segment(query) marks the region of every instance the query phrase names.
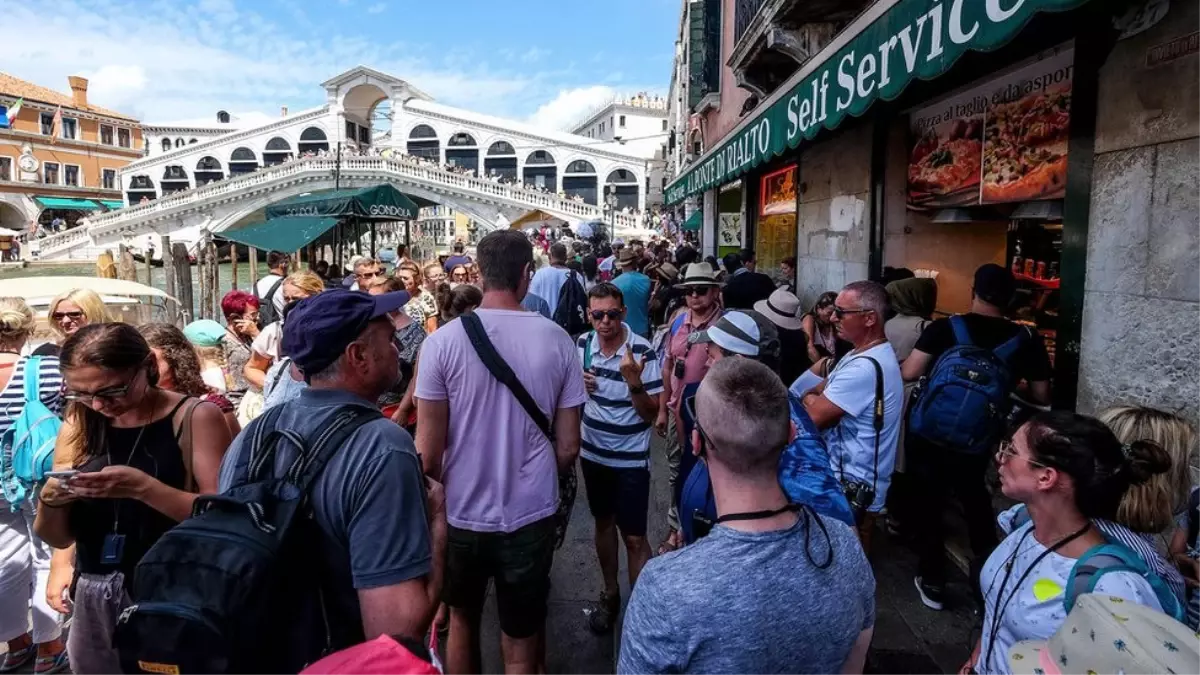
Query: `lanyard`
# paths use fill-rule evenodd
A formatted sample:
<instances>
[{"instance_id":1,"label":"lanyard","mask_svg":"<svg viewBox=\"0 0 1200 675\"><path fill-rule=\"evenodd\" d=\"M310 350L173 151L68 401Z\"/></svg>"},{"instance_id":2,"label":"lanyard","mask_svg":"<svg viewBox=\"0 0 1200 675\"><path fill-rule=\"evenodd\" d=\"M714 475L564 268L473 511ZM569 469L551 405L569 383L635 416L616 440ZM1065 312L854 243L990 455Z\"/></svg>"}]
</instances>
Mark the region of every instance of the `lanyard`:
<instances>
[{"instance_id":1,"label":"lanyard","mask_svg":"<svg viewBox=\"0 0 1200 675\"><path fill-rule=\"evenodd\" d=\"M1004 602L998 606L989 636L989 642L987 654L983 662L984 668L990 668L990 662L1004 613L1024 582L1041 561L1067 544L1083 535L1090 530L1092 525L1089 520L1083 527L1071 534L1061 539L1036 557L1034 561L1026 568L1018 579L1014 588L1005 600L1004 595L1017 558L1024 543L1032 533L1034 528L1030 527L1022 536L1009 559L1005 563L1006 570L996 597Z\"/></svg>"},{"instance_id":2,"label":"lanyard","mask_svg":"<svg viewBox=\"0 0 1200 675\"><path fill-rule=\"evenodd\" d=\"M770 518L791 511L799 511L799 504L788 504L780 508L772 510L763 510L751 512L732 513L720 516L716 519L716 523L721 523L733 521L760 520Z\"/></svg>"}]
</instances>

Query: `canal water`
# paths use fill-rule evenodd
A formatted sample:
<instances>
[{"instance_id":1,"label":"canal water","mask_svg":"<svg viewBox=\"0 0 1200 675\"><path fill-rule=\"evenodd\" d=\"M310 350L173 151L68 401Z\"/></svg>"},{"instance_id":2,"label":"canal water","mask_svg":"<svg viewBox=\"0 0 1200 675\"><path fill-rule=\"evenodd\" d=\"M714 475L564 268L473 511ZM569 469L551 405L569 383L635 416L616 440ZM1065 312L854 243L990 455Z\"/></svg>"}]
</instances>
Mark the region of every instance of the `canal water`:
<instances>
[{"instance_id":1,"label":"canal water","mask_svg":"<svg viewBox=\"0 0 1200 675\"><path fill-rule=\"evenodd\" d=\"M27 277L68 276L96 277L96 264L79 263L75 264L29 266L24 268L0 270L0 279L7 279ZM219 267L218 298L232 289L232 263L222 263ZM250 290L250 263L241 261L238 265L238 287L244 290ZM154 266L151 270L151 286L166 291L164 268ZM200 303L199 265L191 265L194 305ZM145 265L139 264L137 268L137 282L145 283ZM269 273L264 261L258 264L258 278L262 278ZM193 306L191 316L197 316L197 307Z\"/></svg>"}]
</instances>

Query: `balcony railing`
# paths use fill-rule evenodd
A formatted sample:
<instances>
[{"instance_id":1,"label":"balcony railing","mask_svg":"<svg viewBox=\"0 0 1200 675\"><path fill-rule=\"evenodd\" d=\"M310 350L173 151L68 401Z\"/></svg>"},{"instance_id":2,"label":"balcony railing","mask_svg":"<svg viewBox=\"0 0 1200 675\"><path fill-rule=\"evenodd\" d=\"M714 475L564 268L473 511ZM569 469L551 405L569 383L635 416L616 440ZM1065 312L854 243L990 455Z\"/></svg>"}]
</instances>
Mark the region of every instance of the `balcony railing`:
<instances>
[{"instance_id":1,"label":"balcony railing","mask_svg":"<svg viewBox=\"0 0 1200 675\"><path fill-rule=\"evenodd\" d=\"M742 36L750 25L757 14L766 2L766 0L735 0L734 23L734 45L738 44Z\"/></svg>"}]
</instances>

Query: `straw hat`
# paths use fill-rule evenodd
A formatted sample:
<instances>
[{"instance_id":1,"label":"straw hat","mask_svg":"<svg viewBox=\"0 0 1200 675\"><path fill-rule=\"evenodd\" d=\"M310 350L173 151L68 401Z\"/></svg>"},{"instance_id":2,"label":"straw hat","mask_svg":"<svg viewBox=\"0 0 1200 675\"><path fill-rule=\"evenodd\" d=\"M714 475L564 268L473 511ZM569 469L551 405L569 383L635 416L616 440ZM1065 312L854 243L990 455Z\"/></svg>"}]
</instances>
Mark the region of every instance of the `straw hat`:
<instances>
[{"instance_id":1,"label":"straw hat","mask_svg":"<svg viewBox=\"0 0 1200 675\"><path fill-rule=\"evenodd\" d=\"M683 271L683 280L677 285L681 287L694 286L720 286L716 273L712 266L706 262L700 262L687 265Z\"/></svg>"},{"instance_id":2,"label":"straw hat","mask_svg":"<svg viewBox=\"0 0 1200 675\"><path fill-rule=\"evenodd\" d=\"M800 330L802 325L802 319L798 316L801 312L801 305L799 300L793 293L781 288L773 292L768 299L755 302L753 309L763 315L778 327L788 330Z\"/></svg>"},{"instance_id":3,"label":"straw hat","mask_svg":"<svg viewBox=\"0 0 1200 675\"><path fill-rule=\"evenodd\" d=\"M1009 665L1014 674L1059 675L1063 673L1200 673L1200 654L1197 650L1196 634L1185 625L1159 611L1116 597L1095 593L1087 593L1079 596L1073 609L1056 632L1046 641L1019 641L1008 652Z\"/></svg>"},{"instance_id":4,"label":"straw hat","mask_svg":"<svg viewBox=\"0 0 1200 675\"><path fill-rule=\"evenodd\" d=\"M668 281L674 281L679 276L679 270L672 264L668 262L664 262L656 268L660 277L661 277Z\"/></svg>"}]
</instances>

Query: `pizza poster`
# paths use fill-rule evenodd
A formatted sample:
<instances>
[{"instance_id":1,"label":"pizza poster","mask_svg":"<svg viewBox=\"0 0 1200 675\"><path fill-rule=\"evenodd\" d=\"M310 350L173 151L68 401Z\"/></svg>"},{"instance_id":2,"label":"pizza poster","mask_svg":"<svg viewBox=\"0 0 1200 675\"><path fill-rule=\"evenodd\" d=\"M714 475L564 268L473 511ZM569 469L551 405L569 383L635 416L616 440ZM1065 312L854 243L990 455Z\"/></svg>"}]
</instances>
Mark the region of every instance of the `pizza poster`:
<instances>
[{"instance_id":1,"label":"pizza poster","mask_svg":"<svg viewBox=\"0 0 1200 675\"><path fill-rule=\"evenodd\" d=\"M931 208L1063 198L1065 191L1070 105L1074 50L1067 49L910 114L911 146L908 167L908 204L914 208Z\"/></svg>"}]
</instances>

